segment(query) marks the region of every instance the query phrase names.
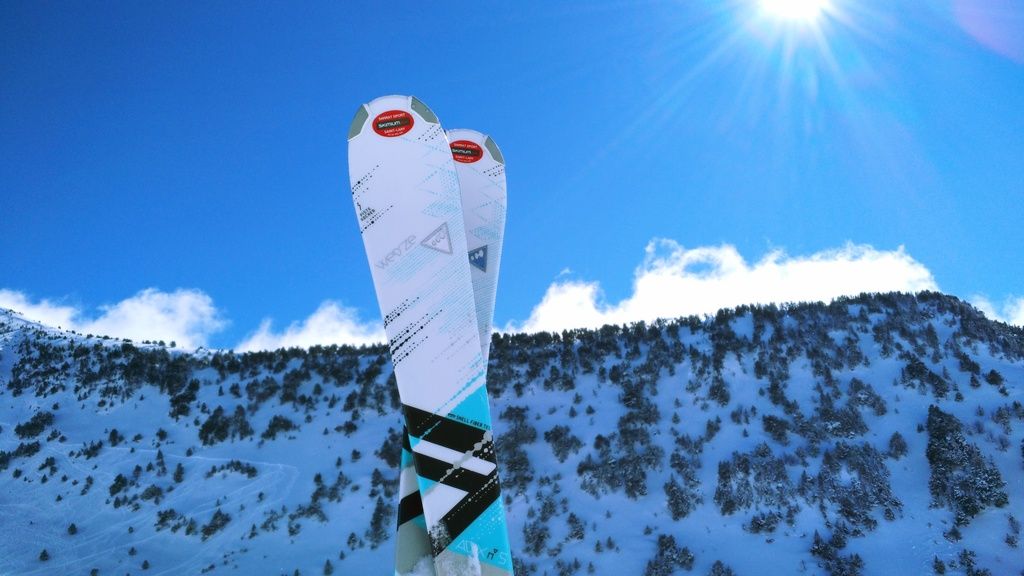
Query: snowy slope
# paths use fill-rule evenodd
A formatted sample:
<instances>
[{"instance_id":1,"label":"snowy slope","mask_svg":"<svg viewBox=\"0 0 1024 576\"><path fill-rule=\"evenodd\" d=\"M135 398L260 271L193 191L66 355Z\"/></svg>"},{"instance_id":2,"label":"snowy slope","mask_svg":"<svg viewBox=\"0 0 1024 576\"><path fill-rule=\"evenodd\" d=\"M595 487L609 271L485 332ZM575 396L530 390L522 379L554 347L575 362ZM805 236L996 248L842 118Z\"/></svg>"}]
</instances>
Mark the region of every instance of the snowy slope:
<instances>
[{"instance_id":1,"label":"snowy slope","mask_svg":"<svg viewBox=\"0 0 1024 576\"><path fill-rule=\"evenodd\" d=\"M517 573L561 575L782 574L1022 574L1024 562L1019 533L1024 511L1024 331L986 320L976 310L952 297L928 293L866 296L831 303L724 310L716 316L552 334L495 336L488 373ZM250 354L196 352L60 332L0 310L0 574L389 574L392 561L400 422L386 349L332 347Z\"/></svg>"}]
</instances>

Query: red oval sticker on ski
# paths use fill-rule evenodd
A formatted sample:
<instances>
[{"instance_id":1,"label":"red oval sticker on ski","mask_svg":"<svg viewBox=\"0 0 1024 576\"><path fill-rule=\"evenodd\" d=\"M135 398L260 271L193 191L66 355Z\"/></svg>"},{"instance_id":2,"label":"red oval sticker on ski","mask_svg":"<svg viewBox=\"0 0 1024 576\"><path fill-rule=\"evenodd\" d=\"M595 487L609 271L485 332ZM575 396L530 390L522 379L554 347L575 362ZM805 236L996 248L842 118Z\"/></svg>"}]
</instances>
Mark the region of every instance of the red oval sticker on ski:
<instances>
[{"instance_id":1,"label":"red oval sticker on ski","mask_svg":"<svg viewBox=\"0 0 1024 576\"><path fill-rule=\"evenodd\" d=\"M461 163L473 163L479 161L483 156L482 148L474 142L467 140L458 140L450 144L454 160Z\"/></svg>"},{"instance_id":2,"label":"red oval sticker on ski","mask_svg":"<svg viewBox=\"0 0 1024 576\"><path fill-rule=\"evenodd\" d=\"M378 134L385 137L396 137L401 136L409 132L414 127L414 119L410 113L400 110L392 110L379 114L373 121L373 130Z\"/></svg>"}]
</instances>

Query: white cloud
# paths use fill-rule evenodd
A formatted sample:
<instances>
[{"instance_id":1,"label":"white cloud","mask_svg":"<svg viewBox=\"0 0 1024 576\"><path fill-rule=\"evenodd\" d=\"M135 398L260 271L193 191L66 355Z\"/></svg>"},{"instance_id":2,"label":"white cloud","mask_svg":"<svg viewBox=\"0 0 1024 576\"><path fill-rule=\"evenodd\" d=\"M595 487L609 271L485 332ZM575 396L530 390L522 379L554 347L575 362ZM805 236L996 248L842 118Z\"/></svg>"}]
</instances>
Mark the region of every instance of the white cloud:
<instances>
[{"instance_id":1,"label":"white cloud","mask_svg":"<svg viewBox=\"0 0 1024 576\"><path fill-rule=\"evenodd\" d=\"M977 295L971 299L971 303L985 314L990 319L1001 321L1006 323L1024 327L1024 296L1016 297L1012 296L1007 298L1000 307L998 306L985 296Z\"/></svg>"},{"instance_id":2,"label":"white cloud","mask_svg":"<svg viewBox=\"0 0 1024 576\"><path fill-rule=\"evenodd\" d=\"M50 327L61 327L72 330L76 324L74 319L80 315L80 311L73 307L57 304L48 300L44 299L34 303L24 293L0 288L0 307L14 310L26 318Z\"/></svg>"},{"instance_id":3,"label":"white cloud","mask_svg":"<svg viewBox=\"0 0 1024 576\"><path fill-rule=\"evenodd\" d=\"M634 271L633 295L617 303L605 302L598 282L574 281L557 281L550 286L541 301L523 324L511 323L505 327L505 331L558 331L571 328L593 328L601 325L714 313L719 309L743 304L809 301L828 301L838 296L869 292L939 290L930 270L906 253L903 247L893 251L877 250L871 246L850 244L804 257L790 257L780 250L772 251L751 266L732 245L686 249L673 240L655 239L648 244L643 263Z\"/></svg>"},{"instance_id":4,"label":"white cloud","mask_svg":"<svg viewBox=\"0 0 1024 576\"><path fill-rule=\"evenodd\" d=\"M35 302L23 293L9 290L0 290L0 307L13 309L28 318L46 325L87 334L102 335L139 341L145 340L173 342L184 348L194 348L206 345L210 335L219 331L226 325L210 297L201 291L180 289L169 293L150 288L115 304L102 306L98 315L91 317L84 311L73 306L58 304L45 299Z\"/></svg>"},{"instance_id":5,"label":"white cloud","mask_svg":"<svg viewBox=\"0 0 1024 576\"><path fill-rule=\"evenodd\" d=\"M169 293L150 288L115 304L102 306L93 315L78 307L45 299L35 300L18 291L0 289L0 308L12 309L29 319L48 326L89 334L131 339L135 341L174 341L180 348L195 348L208 345L210 336L222 330L227 324L209 296L198 290L178 290ZM267 350L293 346L306 347L318 344L346 344L355 345L379 343L386 340L380 322L360 323L357 310L327 300L305 321L291 323L283 332L274 332L271 320L267 319L237 347L240 351Z\"/></svg>"},{"instance_id":6,"label":"white cloud","mask_svg":"<svg viewBox=\"0 0 1024 576\"><path fill-rule=\"evenodd\" d=\"M358 312L352 308L347 308L336 302L326 301L309 318L301 322L293 322L282 332L273 332L271 319L264 319L257 331L250 335L236 348L240 351L271 350L286 347L309 347L315 345L345 344L356 345L381 343L386 340L382 325L378 322L363 323L358 318Z\"/></svg>"}]
</instances>

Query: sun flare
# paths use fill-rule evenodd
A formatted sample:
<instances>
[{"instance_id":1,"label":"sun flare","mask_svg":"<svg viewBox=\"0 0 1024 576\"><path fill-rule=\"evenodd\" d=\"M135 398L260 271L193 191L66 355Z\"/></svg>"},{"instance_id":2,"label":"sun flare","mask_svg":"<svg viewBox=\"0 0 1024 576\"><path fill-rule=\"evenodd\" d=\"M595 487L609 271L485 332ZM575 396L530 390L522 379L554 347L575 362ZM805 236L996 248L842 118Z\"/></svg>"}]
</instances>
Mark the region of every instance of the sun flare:
<instances>
[{"instance_id":1,"label":"sun flare","mask_svg":"<svg viewBox=\"0 0 1024 576\"><path fill-rule=\"evenodd\" d=\"M759 0L761 10L768 16L781 20L799 22L815 22L827 7L828 0Z\"/></svg>"}]
</instances>

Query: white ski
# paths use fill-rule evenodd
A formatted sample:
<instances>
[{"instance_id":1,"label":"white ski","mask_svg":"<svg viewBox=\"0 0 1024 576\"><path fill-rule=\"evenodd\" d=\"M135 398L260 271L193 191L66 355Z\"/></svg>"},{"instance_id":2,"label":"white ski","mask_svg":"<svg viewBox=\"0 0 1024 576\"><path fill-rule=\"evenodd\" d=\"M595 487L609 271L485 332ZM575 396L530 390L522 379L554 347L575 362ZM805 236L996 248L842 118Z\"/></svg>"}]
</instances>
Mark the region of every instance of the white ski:
<instances>
[{"instance_id":1,"label":"white ski","mask_svg":"<svg viewBox=\"0 0 1024 576\"><path fill-rule=\"evenodd\" d=\"M507 203L504 160L499 149L491 138L473 130L448 130L447 134L460 183L464 222L475 304L481 344L481 352L485 362L489 356L496 290L501 255ZM421 496L417 487L412 454L406 437L402 452L399 492L399 527L396 543L396 566L404 568L407 574L415 565L411 563L422 556L422 551L430 549L429 537L424 527ZM433 574L432 570L420 568L417 574Z\"/></svg>"},{"instance_id":2,"label":"white ski","mask_svg":"<svg viewBox=\"0 0 1024 576\"><path fill-rule=\"evenodd\" d=\"M498 274L502 252L507 204L505 165L501 152L490 137L472 130L456 129L447 132L461 187L464 224L483 358L486 364L489 356Z\"/></svg>"}]
</instances>

